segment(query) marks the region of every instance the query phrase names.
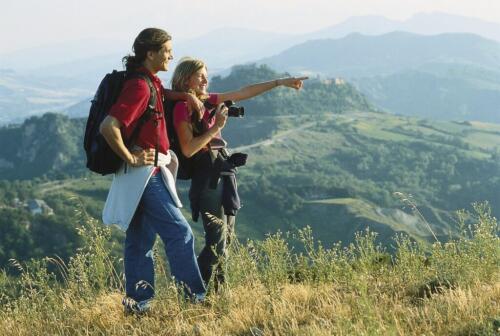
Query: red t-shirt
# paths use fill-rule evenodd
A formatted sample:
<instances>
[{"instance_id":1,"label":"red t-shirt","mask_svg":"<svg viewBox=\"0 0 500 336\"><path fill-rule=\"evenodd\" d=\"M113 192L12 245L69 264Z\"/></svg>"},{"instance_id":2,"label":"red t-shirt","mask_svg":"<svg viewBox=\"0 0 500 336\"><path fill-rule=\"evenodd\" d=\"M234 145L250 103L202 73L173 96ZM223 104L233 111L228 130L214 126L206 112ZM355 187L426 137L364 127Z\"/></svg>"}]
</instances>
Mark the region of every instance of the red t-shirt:
<instances>
[{"instance_id":1,"label":"red t-shirt","mask_svg":"<svg viewBox=\"0 0 500 336\"><path fill-rule=\"evenodd\" d=\"M122 135L126 138L130 137L139 119L145 111L150 97L150 89L148 84L143 78L133 78L126 81L117 101L111 108L109 114L117 119L123 124L122 131ZM156 102L156 111L162 113L156 114L144 124L135 142L135 144L144 149L154 148L158 140L159 151L166 154L169 148L169 144L166 129L166 124L163 111L164 90L160 79L142 66L138 71L149 76L156 90L157 101ZM158 121L157 127L154 121Z\"/></svg>"},{"instance_id":2,"label":"red t-shirt","mask_svg":"<svg viewBox=\"0 0 500 336\"><path fill-rule=\"evenodd\" d=\"M177 131L182 120L189 123L191 122L191 115L188 109L187 103L183 101L180 101L175 104L173 118L174 127ZM204 112L203 117L204 122L207 123L208 128L212 127L215 123L215 117L210 120L209 118L211 111L205 108ZM213 105L217 104L218 94L209 94L208 102Z\"/></svg>"}]
</instances>

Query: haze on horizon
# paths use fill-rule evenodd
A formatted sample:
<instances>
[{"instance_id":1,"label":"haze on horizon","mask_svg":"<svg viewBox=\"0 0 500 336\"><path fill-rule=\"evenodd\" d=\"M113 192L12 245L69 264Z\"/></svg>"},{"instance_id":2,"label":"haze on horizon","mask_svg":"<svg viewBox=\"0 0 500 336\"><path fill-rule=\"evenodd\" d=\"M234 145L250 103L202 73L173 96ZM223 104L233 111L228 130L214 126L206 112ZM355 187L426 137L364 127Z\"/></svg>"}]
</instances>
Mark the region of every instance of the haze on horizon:
<instances>
[{"instance_id":1,"label":"haze on horizon","mask_svg":"<svg viewBox=\"0 0 500 336\"><path fill-rule=\"evenodd\" d=\"M140 9L133 0L88 0L84 2L76 0L6 0L0 13L0 21L3 29L0 29L0 54L45 45L89 39L111 39L131 41L141 29L151 26L161 27L169 31L177 41L192 38L220 28L231 27L253 29L286 34L295 34L306 33L337 24L354 16L378 15L395 20L404 20L416 14L424 12L437 12L477 18L487 21L500 23L500 2L489 0L385 0L368 1L364 0L352 0L348 3L340 0L264 0L245 1L241 0L218 0L210 2L202 0L142 0Z\"/></svg>"}]
</instances>

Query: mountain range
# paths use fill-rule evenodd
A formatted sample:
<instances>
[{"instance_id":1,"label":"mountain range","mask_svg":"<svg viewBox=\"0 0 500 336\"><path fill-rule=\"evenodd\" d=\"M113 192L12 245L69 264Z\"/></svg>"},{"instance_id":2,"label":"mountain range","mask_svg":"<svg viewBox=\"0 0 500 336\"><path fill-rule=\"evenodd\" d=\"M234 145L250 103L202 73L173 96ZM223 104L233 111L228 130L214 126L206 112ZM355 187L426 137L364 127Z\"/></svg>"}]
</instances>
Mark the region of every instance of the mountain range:
<instances>
[{"instance_id":1,"label":"mountain range","mask_svg":"<svg viewBox=\"0 0 500 336\"><path fill-rule=\"evenodd\" d=\"M396 31L403 31L423 35L434 35L446 33L470 33L500 42L500 23L490 22L475 18L434 12L416 14L405 20L393 20L380 16L355 16L344 21L319 30L301 34L286 34L230 27L204 33L198 37L186 40L179 40L173 37L175 55L177 59L186 55L198 56L204 59L211 65L212 69L226 69L232 65L254 60L276 54L290 47L310 40L323 39L337 39L342 38L352 33L360 33L366 35L381 35ZM40 71L43 75L59 70L59 74L64 74L69 69L63 65L68 62L79 61L83 64L95 57L105 58L110 57L116 61L130 51L132 41L97 38L80 40L52 45L35 47L31 49L5 53L0 53L0 63L3 68L9 68L21 73L26 70L29 74Z\"/></svg>"},{"instance_id":2,"label":"mountain range","mask_svg":"<svg viewBox=\"0 0 500 336\"><path fill-rule=\"evenodd\" d=\"M190 40L175 42L174 52L177 60L188 54L205 59L212 75L228 75L231 65L248 62L265 63L279 70L294 74L303 73L325 77L344 77L356 85L377 107L393 113L422 116L438 119L498 122L500 118L498 109L499 45L500 25L475 19L438 13L416 15L406 21L396 21L374 16L352 18L341 23L318 31L299 35L289 35L240 29L221 29ZM129 42L96 39L81 41L0 55L1 66L11 70L0 70L0 124L19 123L27 117L48 111L63 112L75 117L87 114L90 98L105 72L121 67L120 60L127 53ZM171 72L162 75L162 79L168 83ZM37 55L36 61L32 61L32 55Z\"/></svg>"},{"instance_id":3,"label":"mountain range","mask_svg":"<svg viewBox=\"0 0 500 336\"><path fill-rule=\"evenodd\" d=\"M440 64L451 66L459 64L471 65L488 69L500 70L500 43L470 34L446 34L427 36L401 32L393 32L388 34L373 36L357 34L351 34L341 39L321 39L308 41L290 48L274 56L257 61L277 69L298 73L308 72L314 75L327 76L362 77L386 75L410 69L430 68L433 64L437 69Z\"/></svg>"},{"instance_id":4,"label":"mountain range","mask_svg":"<svg viewBox=\"0 0 500 336\"><path fill-rule=\"evenodd\" d=\"M500 42L500 24L495 22L490 22L475 18L448 14L439 12L429 12L427 13L418 13L405 20L393 20L380 16L359 16L350 18L339 24L306 35L306 40L312 39L331 38L340 38L355 32L367 35L382 35L390 32L401 31L422 35L436 35L446 33L470 33Z\"/></svg>"},{"instance_id":5,"label":"mountain range","mask_svg":"<svg viewBox=\"0 0 500 336\"><path fill-rule=\"evenodd\" d=\"M333 76L344 77L356 84L367 97L378 106L390 112L446 120L476 120L500 123L500 43L469 34L447 34L427 36L401 32L396 32L378 36L353 34L341 39L326 39L309 41L290 48L277 55L261 60L257 63L267 64L276 69L326 77Z\"/></svg>"}]
</instances>

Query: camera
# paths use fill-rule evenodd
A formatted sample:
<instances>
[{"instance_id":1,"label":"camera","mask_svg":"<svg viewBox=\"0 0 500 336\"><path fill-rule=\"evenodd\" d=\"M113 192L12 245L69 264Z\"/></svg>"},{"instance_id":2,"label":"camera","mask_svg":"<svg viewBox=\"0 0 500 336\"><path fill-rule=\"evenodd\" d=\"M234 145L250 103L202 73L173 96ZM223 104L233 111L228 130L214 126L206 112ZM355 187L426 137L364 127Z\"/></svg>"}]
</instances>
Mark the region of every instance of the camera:
<instances>
[{"instance_id":1,"label":"camera","mask_svg":"<svg viewBox=\"0 0 500 336\"><path fill-rule=\"evenodd\" d=\"M232 101L229 100L224 102L225 106L228 107L228 116L231 117L240 117L240 118L244 116L244 107L235 105L233 101Z\"/></svg>"},{"instance_id":2,"label":"camera","mask_svg":"<svg viewBox=\"0 0 500 336\"><path fill-rule=\"evenodd\" d=\"M229 100L228 100L224 102L224 104L228 109L228 116L231 117L238 117L242 118L244 115L244 107L235 105L233 101ZM215 111L216 105L212 104L205 100L204 105L204 106L209 109L213 109L213 110L210 115L210 119L211 118L215 115Z\"/></svg>"}]
</instances>

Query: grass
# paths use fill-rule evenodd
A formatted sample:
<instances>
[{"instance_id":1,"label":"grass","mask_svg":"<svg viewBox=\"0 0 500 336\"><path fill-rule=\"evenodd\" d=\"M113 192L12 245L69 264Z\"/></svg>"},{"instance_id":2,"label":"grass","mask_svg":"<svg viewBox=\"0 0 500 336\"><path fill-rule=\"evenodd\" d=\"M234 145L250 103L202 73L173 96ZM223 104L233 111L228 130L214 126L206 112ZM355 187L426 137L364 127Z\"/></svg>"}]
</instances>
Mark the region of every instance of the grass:
<instances>
[{"instance_id":1,"label":"grass","mask_svg":"<svg viewBox=\"0 0 500 336\"><path fill-rule=\"evenodd\" d=\"M413 213L409 213L398 209L381 208L374 204L362 199L350 198L331 198L333 199L328 199L309 201L306 203L315 204L322 204L326 206L340 206L344 209L352 214L353 218L363 219L359 222L366 222L379 223L388 227L395 232L399 232L403 231L411 235L413 239L418 239L422 240L429 235L429 231L427 227L427 223Z\"/></svg>"},{"instance_id":2,"label":"grass","mask_svg":"<svg viewBox=\"0 0 500 336\"><path fill-rule=\"evenodd\" d=\"M465 138L466 142L476 147L484 149L493 149L498 148L498 144L500 143L500 134L495 134L484 132L469 132Z\"/></svg>"},{"instance_id":3,"label":"grass","mask_svg":"<svg viewBox=\"0 0 500 336\"><path fill-rule=\"evenodd\" d=\"M206 304L194 304L184 301L165 270L164 260L157 260L157 292L152 312L145 317L124 316L120 302L123 290L123 275L118 271L120 260L113 260L106 245L110 230L81 212L80 233L87 243L66 265L52 257L24 264L13 261L20 274L16 279L0 272L0 335L315 335L494 335L498 331L500 315L500 240L498 236L498 225L486 204L475 205L475 214L460 213L462 236L448 242L424 246L403 235L394 236L396 252L390 256L381 246L375 244L376 233L368 231L357 234L354 242L347 247L336 245L326 248L315 239L308 228L293 233L269 235L264 241L249 241L232 245L228 268L228 282L218 295L210 291ZM300 243L300 251L289 247L292 241ZM466 224L465 218L474 219Z\"/></svg>"},{"instance_id":4,"label":"grass","mask_svg":"<svg viewBox=\"0 0 500 336\"><path fill-rule=\"evenodd\" d=\"M500 133L498 133L498 126L494 124L475 122L470 122L463 124L452 122L436 121L431 124L423 123L416 120L403 117L394 117L390 119L373 113L370 116L370 122L357 120L351 123L359 132L359 133L374 139L390 141L415 141L415 139L419 139L423 141L434 143L438 141L431 136L441 136L446 137L453 136L460 137L467 144L473 147L469 150L463 150L463 152L474 158L482 159L489 158L490 154L484 152L495 148L500 142ZM406 134L396 127L400 127L404 130L411 133Z\"/></svg>"}]
</instances>

